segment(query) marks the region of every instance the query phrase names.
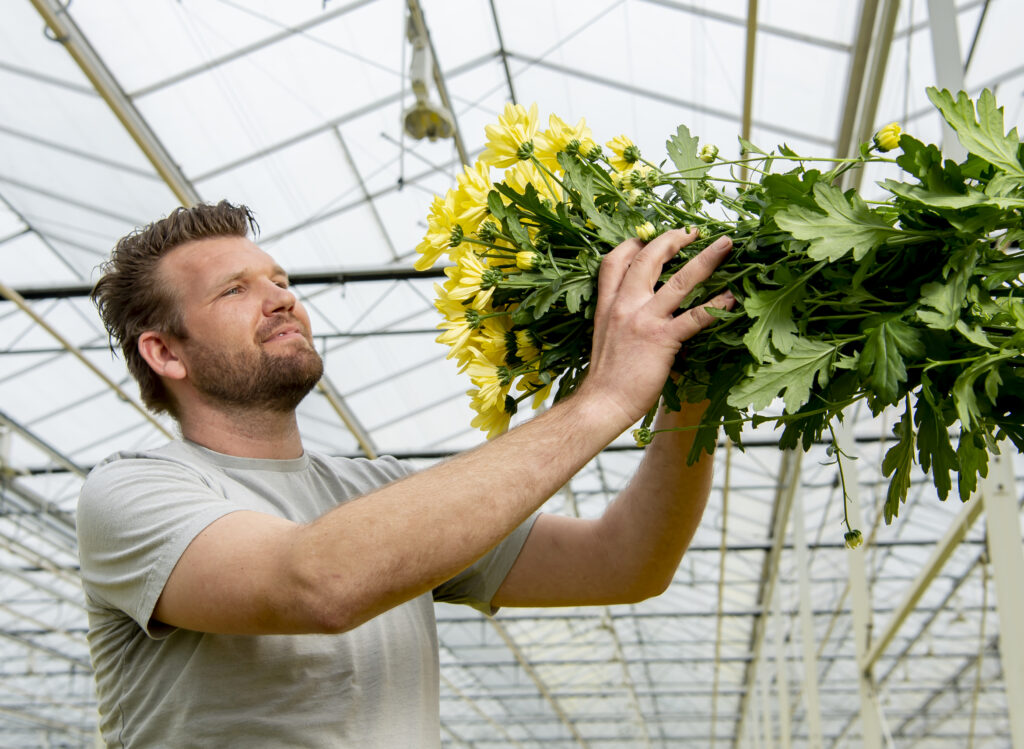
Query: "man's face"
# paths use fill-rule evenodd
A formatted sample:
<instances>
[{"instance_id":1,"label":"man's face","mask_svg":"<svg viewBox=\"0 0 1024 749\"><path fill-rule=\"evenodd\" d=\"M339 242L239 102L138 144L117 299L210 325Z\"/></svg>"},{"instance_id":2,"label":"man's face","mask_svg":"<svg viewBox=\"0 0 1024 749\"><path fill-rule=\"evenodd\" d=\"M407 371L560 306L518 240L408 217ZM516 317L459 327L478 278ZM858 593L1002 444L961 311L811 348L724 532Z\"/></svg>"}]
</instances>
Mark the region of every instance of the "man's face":
<instances>
[{"instance_id":1,"label":"man's face","mask_svg":"<svg viewBox=\"0 0 1024 749\"><path fill-rule=\"evenodd\" d=\"M288 288L287 274L269 256L245 237L221 237L190 242L171 251L160 263L160 276L170 285L181 306L188 337L180 342L181 356L187 372L187 380L205 399L220 405L281 411L292 411L319 380L323 371L322 362L313 345L307 313Z\"/></svg>"}]
</instances>

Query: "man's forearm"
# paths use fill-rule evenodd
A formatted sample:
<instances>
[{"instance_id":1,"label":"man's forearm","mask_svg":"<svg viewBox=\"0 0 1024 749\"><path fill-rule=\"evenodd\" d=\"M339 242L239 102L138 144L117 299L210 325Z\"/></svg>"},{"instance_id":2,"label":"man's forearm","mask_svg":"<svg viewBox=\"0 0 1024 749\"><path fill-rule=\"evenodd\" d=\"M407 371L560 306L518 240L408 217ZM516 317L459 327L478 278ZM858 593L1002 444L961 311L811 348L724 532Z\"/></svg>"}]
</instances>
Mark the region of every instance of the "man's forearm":
<instances>
[{"instance_id":1,"label":"man's forearm","mask_svg":"<svg viewBox=\"0 0 1024 749\"><path fill-rule=\"evenodd\" d=\"M290 561L297 573L296 582L326 608L320 610L322 629L346 630L430 589L472 564L525 520L628 425L617 423L597 401L580 394L492 442L341 506L309 525L299 527L294 534Z\"/></svg>"},{"instance_id":2,"label":"man's forearm","mask_svg":"<svg viewBox=\"0 0 1024 749\"><path fill-rule=\"evenodd\" d=\"M608 508L601 519L601 534L617 551L617 557L639 589L639 598L657 594L667 587L701 520L711 487L713 456L704 453L696 464L687 465L686 460L695 437L695 426L706 408L705 404L684 404L682 412L668 414L660 413L655 423L655 429L682 428L656 434L631 482Z\"/></svg>"}]
</instances>

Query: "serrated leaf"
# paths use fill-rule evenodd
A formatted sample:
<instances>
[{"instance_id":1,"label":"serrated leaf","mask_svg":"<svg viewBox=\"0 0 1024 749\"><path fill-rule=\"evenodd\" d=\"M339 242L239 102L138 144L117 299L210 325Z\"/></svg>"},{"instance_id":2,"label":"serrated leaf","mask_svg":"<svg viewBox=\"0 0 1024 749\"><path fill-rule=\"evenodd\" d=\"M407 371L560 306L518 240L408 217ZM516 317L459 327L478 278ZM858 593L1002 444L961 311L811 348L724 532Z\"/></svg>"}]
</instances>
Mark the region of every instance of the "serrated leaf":
<instances>
[{"instance_id":1,"label":"serrated leaf","mask_svg":"<svg viewBox=\"0 0 1024 749\"><path fill-rule=\"evenodd\" d=\"M697 155L697 146L700 138L691 135L689 129L684 125L680 125L675 135L671 136L666 142L667 153L676 167L681 174L673 179L679 180L678 188L685 203L691 207L695 206L701 201L702 191L698 182L702 180L712 165L700 160Z\"/></svg>"},{"instance_id":2,"label":"serrated leaf","mask_svg":"<svg viewBox=\"0 0 1024 749\"><path fill-rule=\"evenodd\" d=\"M933 189L929 189L922 186L899 182L889 178L878 184L893 194L910 201L933 207L959 209L982 205L994 204L993 200L982 191L975 189L971 189L965 193L959 193L944 185Z\"/></svg>"},{"instance_id":3,"label":"serrated leaf","mask_svg":"<svg viewBox=\"0 0 1024 749\"><path fill-rule=\"evenodd\" d=\"M880 245L896 231L885 219L868 209L862 199L855 194L848 200L839 188L818 182L814 186L815 202L825 213L798 206L792 206L776 214L775 219L777 224L796 238L810 242L807 253L812 259L836 261L852 251L854 260L860 261L868 251Z\"/></svg>"},{"instance_id":4,"label":"serrated leaf","mask_svg":"<svg viewBox=\"0 0 1024 749\"><path fill-rule=\"evenodd\" d=\"M929 327L940 330L949 330L953 328L960 316L961 309L967 302L969 280L976 266L978 257L977 250L972 247L951 258L946 267L954 267L953 277L945 283L933 282L921 286L920 308L916 312L917 317Z\"/></svg>"},{"instance_id":5,"label":"serrated leaf","mask_svg":"<svg viewBox=\"0 0 1024 749\"><path fill-rule=\"evenodd\" d=\"M967 501L976 490L978 477L986 478L988 471L988 452L983 438L973 432L967 431L962 431L958 443L956 453L959 466L958 479L958 490L961 501Z\"/></svg>"},{"instance_id":6,"label":"serrated leaf","mask_svg":"<svg viewBox=\"0 0 1024 749\"><path fill-rule=\"evenodd\" d=\"M741 150L741 153L755 153L768 156L769 154L741 136L737 136Z\"/></svg>"},{"instance_id":7,"label":"serrated leaf","mask_svg":"<svg viewBox=\"0 0 1024 749\"><path fill-rule=\"evenodd\" d=\"M557 160L564 170L563 180L571 190L585 216L594 224L600 238L614 246L632 236L632 229L627 229L618 221L599 209L595 201L596 187L595 178L587 166L568 154L560 153Z\"/></svg>"},{"instance_id":8,"label":"serrated leaf","mask_svg":"<svg viewBox=\"0 0 1024 749\"><path fill-rule=\"evenodd\" d=\"M806 293L806 281L821 268L824 263L820 263L798 279L776 290L768 291L757 291L751 283L745 283L746 294L742 304L747 315L756 320L743 338L743 343L759 362L764 362L770 355L769 341L779 353L788 354L796 341L799 332L793 316L793 306L802 300Z\"/></svg>"},{"instance_id":9,"label":"serrated leaf","mask_svg":"<svg viewBox=\"0 0 1024 749\"><path fill-rule=\"evenodd\" d=\"M977 378L999 366L999 362L1021 356L1021 352L1016 350L1008 350L995 355L990 355L981 359L962 371L955 381L952 390L953 401L959 418L964 429L971 430L982 418L975 391L975 385Z\"/></svg>"},{"instance_id":10,"label":"serrated leaf","mask_svg":"<svg viewBox=\"0 0 1024 749\"><path fill-rule=\"evenodd\" d=\"M955 329L971 342L983 348L998 349L998 347L992 344L989 340L983 329L977 325L968 326L966 322L959 318L954 325Z\"/></svg>"},{"instance_id":11,"label":"serrated leaf","mask_svg":"<svg viewBox=\"0 0 1024 749\"><path fill-rule=\"evenodd\" d=\"M899 384L908 380L904 357L917 357L925 352L917 332L909 325L897 319L888 319L866 330L866 337L860 356L858 370L878 396L887 403L895 403L899 396Z\"/></svg>"},{"instance_id":12,"label":"serrated leaf","mask_svg":"<svg viewBox=\"0 0 1024 749\"><path fill-rule=\"evenodd\" d=\"M892 476L888 489L884 509L885 523L890 524L893 518L897 517L900 503L905 501L910 484L910 475L914 461L914 435L909 402L901 418L894 426L892 431L898 442L886 452L882 465L883 476Z\"/></svg>"},{"instance_id":13,"label":"serrated leaf","mask_svg":"<svg viewBox=\"0 0 1024 749\"><path fill-rule=\"evenodd\" d=\"M922 469L927 472L931 471L934 484L941 499L946 499L952 487L950 473L956 473L959 469L959 462L951 443L945 418L935 403L935 396L931 389L930 381L924 376L922 383L922 388L917 397L914 418L918 433L918 459Z\"/></svg>"},{"instance_id":14,"label":"serrated leaf","mask_svg":"<svg viewBox=\"0 0 1024 749\"><path fill-rule=\"evenodd\" d=\"M488 193L488 210L494 217L500 221L504 233L509 236L520 250L535 250L528 232L521 224L517 212L505 205L497 191L493 190Z\"/></svg>"},{"instance_id":15,"label":"serrated leaf","mask_svg":"<svg viewBox=\"0 0 1024 749\"><path fill-rule=\"evenodd\" d=\"M798 338L786 356L762 366L754 367L744 380L729 393L728 404L738 408L750 405L755 410L761 410L768 406L781 392L787 412L794 413L807 401L816 379L820 387L828 383L830 366L838 348L815 340Z\"/></svg>"},{"instance_id":16,"label":"serrated leaf","mask_svg":"<svg viewBox=\"0 0 1024 749\"><path fill-rule=\"evenodd\" d=\"M984 159L999 169L1024 178L1024 170L1018 157L1019 139L1015 128L1008 133L1004 131L1003 109L996 106L994 96L989 89L983 90L977 102L977 116L975 116L975 105L963 90L959 92L955 101L951 93L945 89L941 91L934 87L929 87L926 94L956 133L961 144L968 152Z\"/></svg>"}]
</instances>

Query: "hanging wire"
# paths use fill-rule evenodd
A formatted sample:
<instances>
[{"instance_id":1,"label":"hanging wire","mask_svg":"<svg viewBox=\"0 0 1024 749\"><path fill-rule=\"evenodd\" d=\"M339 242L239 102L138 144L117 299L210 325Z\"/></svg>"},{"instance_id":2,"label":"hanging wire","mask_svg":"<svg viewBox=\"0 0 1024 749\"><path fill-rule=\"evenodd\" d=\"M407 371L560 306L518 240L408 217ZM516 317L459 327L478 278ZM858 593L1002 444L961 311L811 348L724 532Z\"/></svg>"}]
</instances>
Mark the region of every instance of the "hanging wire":
<instances>
[{"instance_id":1,"label":"hanging wire","mask_svg":"<svg viewBox=\"0 0 1024 749\"><path fill-rule=\"evenodd\" d=\"M402 28L400 78L400 90L401 94L399 112L399 117L405 110L405 101L407 82L407 48L408 44L407 31L410 18L408 13L405 17L406 21ZM397 182L400 190L404 187L405 147L405 131L404 122L399 129L399 174Z\"/></svg>"}]
</instances>

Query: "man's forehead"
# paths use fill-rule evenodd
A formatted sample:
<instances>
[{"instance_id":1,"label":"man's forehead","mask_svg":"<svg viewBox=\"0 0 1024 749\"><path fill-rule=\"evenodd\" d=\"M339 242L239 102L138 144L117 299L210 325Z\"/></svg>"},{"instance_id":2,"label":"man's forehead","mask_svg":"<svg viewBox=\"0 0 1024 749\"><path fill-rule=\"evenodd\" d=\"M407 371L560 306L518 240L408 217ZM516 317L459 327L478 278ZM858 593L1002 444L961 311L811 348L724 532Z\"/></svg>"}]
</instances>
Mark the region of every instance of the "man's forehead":
<instances>
[{"instance_id":1,"label":"man's forehead","mask_svg":"<svg viewBox=\"0 0 1024 749\"><path fill-rule=\"evenodd\" d=\"M287 275L283 268L267 253L246 237L219 237L193 241L180 245L169 252L160 265L172 275L186 275L193 281L216 283L223 279L237 278L247 273L258 272L267 272L277 275Z\"/></svg>"}]
</instances>

